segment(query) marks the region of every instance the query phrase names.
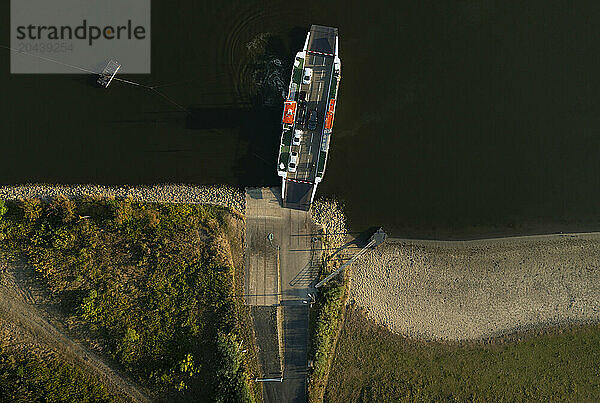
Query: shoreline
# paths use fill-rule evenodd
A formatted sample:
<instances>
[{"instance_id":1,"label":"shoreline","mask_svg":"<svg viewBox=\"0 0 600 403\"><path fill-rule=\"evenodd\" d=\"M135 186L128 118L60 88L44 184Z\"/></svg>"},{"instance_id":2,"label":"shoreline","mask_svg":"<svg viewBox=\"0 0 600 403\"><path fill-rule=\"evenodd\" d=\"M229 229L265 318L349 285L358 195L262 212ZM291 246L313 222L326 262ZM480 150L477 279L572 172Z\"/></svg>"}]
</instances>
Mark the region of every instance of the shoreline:
<instances>
[{"instance_id":1,"label":"shoreline","mask_svg":"<svg viewBox=\"0 0 600 403\"><path fill-rule=\"evenodd\" d=\"M440 239L426 239L412 238L388 237L386 243L404 243L409 244L411 243L429 245L445 245L452 246L485 244L486 242L539 240L550 239L573 238L596 239L600 239L600 231L594 231L590 232L579 232L538 234L492 237L469 239L454 239L450 240Z\"/></svg>"},{"instance_id":2,"label":"shoreline","mask_svg":"<svg viewBox=\"0 0 600 403\"><path fill-rule=\"evenodd\" d=\"M165 184L142 186L110 186L89 184L67 185L39 184L26 184L11 186L0 186L0 199L11 200L17 200L21 198L35 198L44 199L53 198L61 195L71 198L80 198L86 196L116 198L131 198L134 202L167 203L212 204L229 208L244 215L245 209L245 198L243 190L224 185L201 186L178 184Z\"/></svg>"},{"instance_id":3,"label":"shoreline","mask_svg":"<svg viewBox=\"0 0 600 403\"><path fill-rule=\"evenodd\" d=\"M25 183L13 185L0 185L0 199L15 200L22 198L32 198L47 199L62 195L74 198L80 198L84 196L124 198L130 197L135 202L213 204L233 209L241 214L245 214L245 202L244 189L228 185L196 185L177 183L170 183L146 185L56 184L44 183ZM524 223L517 228L506 226L497 227L485 226L454 230L445 227L438 230L407 227L401 231L405 234L398 237L398 228L386 233L391 234L387 240L413 242L466 242L502 239L555 236L575 236L586 234L600 233L600 223L588 224L573 222L560 224L552 223L545 225ZM340 217L335 217L335 221L341 221L351 234L363 232L347 224L349 219L344 203L334 198L322 196L313 203L320 211L326 206L333 206L342 213ZM335 215L340 214L336 210ZM338 230L342 227L338 225Z\"/></svg>"},{"instance_id":4,"label":"shoreline","mask_svg":"<svg viewBox=\"0 0 600 403\"><path fill-rule=\"evenodd\" d=\"M559 223L553 222L549 222L545 224L537 223L530 223L523 221L521 225L513 227L507 225L487 226L472 226L458 227L454 230L446 227L435 229L428 227L418 228L414 227L396 228L397 227L387 228L385 224L381 225L388 234L390 238L399 239L431 241L470 241L486 239L506 238L553 235L568 234L589 233L600 232L600 222L592 221L584 223L575 220ZM357 228L350 224L349 231L358 233L364 231L364 228Z\"/></svg>"},{"instance_id":5,"label":"shoreline","mask_svg":"<svg viewBox=\"0 0 600 403\"><path fill-rule=\"evenodd\" d=\"M598 277L594 269L600 267L600 258L595 260L593 252L587 251L588 261L580 255L570 256L568 252L562 257L571 259L570 272L553 269L552 264L562 259L559 255L545 262L545 248L558 250L558 245L568 249L570 244L583 242L600 248L600 232L572 232L453 240L390 237L384 245L356 262L352 266L349 303L355 302L369 318L393 332L415 340L460 341L483 342L509 338L513 335L527 334L552 329L600 322L600 295L589 298L593 290L588 290L577 299L579 313L565 313L565 307L551 308L537 300L539 311L529 306L528 319L510 312L525 308L523 295L516 295L523 306L507 309L514 301L504 298L512 293L506 284L512 281L514 287L526 293L533 289L535 294L540 286L532 278L545 278L546 284L562 282L554 292L545 291L550 301L557 298L572 310L575 298L571 296L571 302L565 302L565 290L577 285L577 279L570 281L564 279L582 266L589 270L587 276ZM245 209L245 198L242 190L227 186L199 186L176 184L140 186L67 185L27 184L0 187L0 199L17 200L21 198L49 199L61 195L72 198L91 197L129 198L137 202L211 204L227 207L244 215ZM345 240L344 231L346 219L342 204L332 199L319 198L311 210L314 222L328 233L333 244L341 245ZM503 314L513 318L502 323L483 326L483 322L499 322L489 306L495 295L507 310ZM379 287L365 286L368 281L375 282L383 275L395 277L396 283L388 284L384 281ZM432 309L447 316L438 326L426 325L423 321L440 321L426 311ZM398 294L402 290L414 293L413 298L401 300ZM470 310L487 309L487 314L472 315L465 310L467 306ZM406 323L399 325L397 316L402 309L411 311L400 313ZM477 304L465 302L459 297L480 299ZM382 260L383 255L392 251L393 260ZM506 274L506 278L499 278L496 268ZM409 276L413 284L399 278ZM422 305L421 310L415 310L414 303ZM445 323L453 317L455 325ZM490 256L497 256L497 262L493 263ZM527 259L525 267L518 267ZM497 266L502 260L504 267ZM444 306L451 306L450 312Z\"/></svg>"},{"instance_id":6,"label":"shoreline","mask_svg":"<svg viewBox=\"0 0 600 403\"><path fill-rule=\"evenodd\" d=\"M469 341L500 338L511 333L539 328L575 324L600 322L600 288L596 287L600 279L600 233L499 238L469 241L429 241L391 239L373 252L358 259L352 266L350 300L365 310L368 317L395 333L417 340Z\"/></svg>"}]
</instances>

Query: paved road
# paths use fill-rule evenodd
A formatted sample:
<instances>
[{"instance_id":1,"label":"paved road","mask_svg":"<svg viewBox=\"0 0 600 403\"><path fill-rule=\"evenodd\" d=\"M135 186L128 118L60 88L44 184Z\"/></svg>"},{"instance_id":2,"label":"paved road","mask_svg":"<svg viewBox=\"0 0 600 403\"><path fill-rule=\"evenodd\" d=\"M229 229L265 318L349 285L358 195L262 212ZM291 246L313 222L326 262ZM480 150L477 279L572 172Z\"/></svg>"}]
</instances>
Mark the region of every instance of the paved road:
<instances>
[{"instance_id":1,"label":"paved road","mask_svg":"<svg viewBox=\"0 0 600 403\"><path fill-rule=\"evenodd\" d=\"M246 194L247 251L246 302L251 305L271 305L280 303L282 307L284 334L284 361L283 382L263 383L265 402L306 402L307 372L308 312L308 305L303 302L308 300L309 286L316 278L320 246L315 239L317 231L308 213L304 211L285 209L280 206L281 188L247 189ZM279 247L279 270L269 257ZM267 238L270 232L274 235L270 243Z\"/></svg>"},{"instance_id":2,"label":"paved road","mask_svg":"<svg viewBox=\"0 0 600 403\"><path fill-rule=\"evenodd\" d=\"M318 269L318 258L314 251L321 248L314 239L317 234L317 230L312 221L308 212L299 210L289 209L282 209L283 213L283 237L281 241L281 269L282 301L299 301L308 299L309 286L316 277Z\"/></svg>"},{"instance_id":3,"label":"paved road","mask_svg":"<svg viewBox=\"0 0 600 403\"><path fill-rule=\"evenodd\" d=\"M296 402L301 403L306 402L307 378L308 315L308 306L297 302L292 302L283 306L285 342L284 373L284 378L283 382L271 382L263 384L264 399L266 403L273 402Z\"/></svg>"},{"instance_id":4,"label":"paved road","mask_svg":"<svg viewBox=\"0 0 600 403\"><path fill-rule=\"evenodd\" d=\"M279 304L278 254L277 246L281 243L282 233L283 210L280 206L277 189L260 188L256 189L247 189L246 194L246 277L245 288L246 304L256 306L275 306ZM273 239L269 241L269 234L273 234Z\"/></svg>"}]
</instances>

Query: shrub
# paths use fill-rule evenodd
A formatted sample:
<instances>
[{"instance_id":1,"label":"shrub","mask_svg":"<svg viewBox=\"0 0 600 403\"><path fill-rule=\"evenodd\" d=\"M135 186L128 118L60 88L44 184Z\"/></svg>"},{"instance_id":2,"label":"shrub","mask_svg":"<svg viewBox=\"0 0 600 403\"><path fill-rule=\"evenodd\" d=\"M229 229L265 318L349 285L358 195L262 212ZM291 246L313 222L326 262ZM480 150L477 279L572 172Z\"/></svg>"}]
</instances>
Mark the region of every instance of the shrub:
<instances>
[{"instance_id":1,"label":"shrub","mask_svg":"<svg viewBox=\"0 0 600 403\"><path fill-rule=\"evenodd\" d=\"M343 321L344 306L348 281L343 273L321 288L318 294L314 310L311 314L310 339L311 344L309 353L313 360L313 368L308 393L309 402L322 401L326 383L330 368L330 363L334 350L340 326ZM320 269L320 278L322 279L336 268L332 265L327 263L327 259L323 259Z\"/></svg>"},{"instance_id":2,"label":"shrub","mask_svg":"<svg viewBox=\"0 0 600 403\"><path fill-rule=\"evenodd\" d=\"M138 381L152 388L158 393L167 389L176 390L196 400L207 400L211 391L221 394L219 390L204 385L223 385L225 400L243 401L249 392L244 357L238 352L237 335L242 326L236 312L233 262L228 238L223 236L227 211L223 208L180 204L144 204L126 200L84 198L76 202L60 196L47 204L35 199L22 200L19 205L24 214L8 214L2 224L8 240L2 244L6 251L25 257L68 315L76 316L88 333L106 342L106 350L115 359ZM77 215L90 216L85 219L76 219ZM216 361L216 366L209 365L207 361ZM220 374L214 384L214 374Z\"/></svg>"},{"instance_id":3,"label":"shrub","mask_svg":"<svg viewBox=\"0 0 600 403\"><path fill-rule=\"evenodd\" d=\"M75 205L74 201L70 199L63 195L60 195L51 202L49 206L49 210L50 214L55 216L64 222L71 221L74 217Z\"/></svg>"},{"instance_id":4,"label":"shrub","mask_svg":"<svg viewBox=\"0 0 600 403\"><path fill-rule=\"evenodd\" d=\"M42 215L42 205L39 199L34 198L32 199L21 199L21 208L23 212L25 217L28 221L33 222L37 221Z\"/></svg>"},{"instance_id":5,"label":"shrub","mask_svg":"<svg viewBox=\"0 0 600 403\"><path fill-rule=\"evenodd\" d=\"M215 400L218 402L250 402L254 401L250 392L242 364L242 357L235 335L219 333L217 337L217 355L215 377L213 384L215 387Z\"/></svg>"},{"instance_id":6,"label":"shrub","mask_svg":"<svg viewBox=\"0 0 600 403\"><path fill-rule=\"evenodd\" d=\"M8 210L8 206L7 208L5 201L0 199L0 220Z\"/></svg>"}]
</instances>

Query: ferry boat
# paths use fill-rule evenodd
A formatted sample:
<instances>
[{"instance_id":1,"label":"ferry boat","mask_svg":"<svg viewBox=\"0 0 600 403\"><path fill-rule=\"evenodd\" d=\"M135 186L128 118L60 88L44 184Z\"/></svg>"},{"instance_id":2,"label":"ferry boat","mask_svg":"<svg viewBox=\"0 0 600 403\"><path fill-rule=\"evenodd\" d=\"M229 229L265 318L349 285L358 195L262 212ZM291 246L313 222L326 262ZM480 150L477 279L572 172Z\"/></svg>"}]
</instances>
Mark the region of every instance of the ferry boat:
<instances>
[{"instance_id":1,"label":"ferry boat","mask_svg":"<svg viewBox=\"0 0 600 403\"><path fill-rule=\"evenodd\" d=\"M281 138L277 171L282 180L282 198L284 207L303 210L308 210L315 196L317 186L322 180L325 172L334 120L337 96L341 75L341 62L338 52L338 29L319 25L312 25L307 35L303 50L296 54L289 87L283 110L282 123L283 128Z\"/></svg>"}]
</instances>

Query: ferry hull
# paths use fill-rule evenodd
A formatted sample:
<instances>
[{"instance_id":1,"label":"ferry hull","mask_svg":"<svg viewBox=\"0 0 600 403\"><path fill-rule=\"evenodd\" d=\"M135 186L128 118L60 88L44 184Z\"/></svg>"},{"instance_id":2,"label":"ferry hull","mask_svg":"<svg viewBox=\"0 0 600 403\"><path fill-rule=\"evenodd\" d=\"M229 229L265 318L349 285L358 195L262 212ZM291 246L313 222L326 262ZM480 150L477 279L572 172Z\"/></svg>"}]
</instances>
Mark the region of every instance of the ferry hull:
<instances>
[{"instance_id":1,"label":"ferry hull","mask_svg":"<svg viewBox=\"0 0 600 403\"><path fill-rule=\"evenodd\" d=\"M308 210L314 199L318 183L322 181L326 168L337 102L337 96L341 75L341 61L338 54L338 28L313 25L307 35L303 50L296 55L282 117L282 132L277 171L282 180L282 197L284 207L304 210Z\"/></svg>"}]
</instances>

